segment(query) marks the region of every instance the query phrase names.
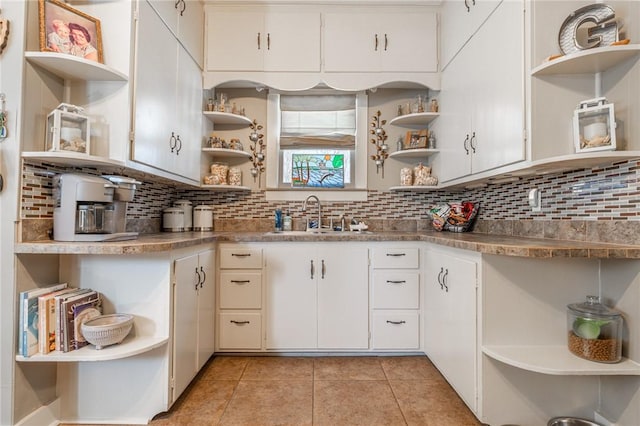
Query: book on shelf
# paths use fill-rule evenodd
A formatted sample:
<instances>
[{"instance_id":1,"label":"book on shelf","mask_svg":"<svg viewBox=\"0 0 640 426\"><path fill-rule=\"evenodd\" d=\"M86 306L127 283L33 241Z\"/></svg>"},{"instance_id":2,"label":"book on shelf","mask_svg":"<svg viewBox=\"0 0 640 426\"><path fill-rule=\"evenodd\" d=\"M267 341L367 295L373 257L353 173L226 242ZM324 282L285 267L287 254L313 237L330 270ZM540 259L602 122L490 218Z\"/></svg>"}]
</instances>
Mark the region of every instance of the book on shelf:
<instances>
[{"instance_id":1,"label":"book on shelf","mask_svg":"<svg viewBox=\"0 0 640 426\"><path fill-rule=\"evenodd\" d=\"M63 343L65 336L64 337L63 323L64 311L62 306L63 302L73 297L79 296L85 293L93 291L89 289L75 289L75 291L56 296L54 298L54 308L55 330L55 347L56 351L63 352Z\"/></svg>"},{"instance_id":2,"label":"book on shelf","mask_svg":"<svg viewBox=\"0 0 640 426\"><path fill-rule=\"evenodd\" d=\"M72 298L63 302L64 321L63 328L63 352L66 352L79 349L84 346L89 345L82 335L80 327L82 323L102 314L102 299L100 294L96 291L91 291Z\"/></svg>"},{"instance_id":3,"label":"book on shelf","mask_svg":"<svg viewBox=\"0 0 640 426\"><path fill-rule=\"evenodd\" d=\"M55 350L55 338L56 324L54 299L55 297L66 293L74 292L78 289L72 288L66 288L61 290L43 295L38 297L39 336L39 352L43 354L47 354Z\"/></svg>"},{"instance_id":4,"label":"book on shelf","mask_svg":"<svg viewBox=\"0 0 640 426\"><path fill-rule=\"evenodd\" d=\"M37 353L39 348L38 340L39 338L38 299L39 296L66 288L69 285L66 283L59 283L51 286L24 291L19 294L19 338L18 353L23 356L28 357Z\"/></svg>"}]
</instances>

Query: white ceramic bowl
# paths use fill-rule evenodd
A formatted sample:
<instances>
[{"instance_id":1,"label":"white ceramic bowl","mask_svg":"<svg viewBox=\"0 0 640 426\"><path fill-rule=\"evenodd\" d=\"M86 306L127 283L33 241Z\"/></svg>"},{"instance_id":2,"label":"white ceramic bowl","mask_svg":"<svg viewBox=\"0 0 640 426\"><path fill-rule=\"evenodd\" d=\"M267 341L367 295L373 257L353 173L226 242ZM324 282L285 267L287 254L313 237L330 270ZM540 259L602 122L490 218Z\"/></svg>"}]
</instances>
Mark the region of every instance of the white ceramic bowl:
<instances>
[{"instance_id":1,"label":"white ceramic bowl","mask_svg":"<svg viewBox=\"0 0 640 426\"><path fill-rule=\"evenodd\" d=\"M113 314L109 315L102 315L87 321L80 325L82 334L87 341L92 344L99 350L106 346L116 344L122 342L132 329L134 319L133 315L125 314Z\"/></svg>"}]
</instances>

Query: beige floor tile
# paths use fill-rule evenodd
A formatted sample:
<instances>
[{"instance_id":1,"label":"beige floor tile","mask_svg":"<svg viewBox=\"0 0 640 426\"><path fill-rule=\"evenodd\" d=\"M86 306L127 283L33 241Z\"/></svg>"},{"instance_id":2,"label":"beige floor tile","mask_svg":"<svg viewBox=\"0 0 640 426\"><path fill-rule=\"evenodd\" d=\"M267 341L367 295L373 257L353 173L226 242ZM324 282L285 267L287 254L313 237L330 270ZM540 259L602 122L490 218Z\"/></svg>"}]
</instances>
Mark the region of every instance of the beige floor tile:
<instances>
[{"instance_id":1,"label":"beige floor tile","mask_svg":"<svg viewBox=\"0 0 640 426\"><path fill-rule=\"evenodd\" d=\"M242 381L249 380L313 380L313 358L289 357L252 357L249 361L241 378Z\"/></svg>"},{"instance_id":2,"label":"beige floor tile","mask_svg":"<svg viewBox=\"0 0 640 426\"><path fill-rule=\"evenodd\" d=\"M443 381L443 377L426 356L400 356L398 357L382 357L380 362L388 380L412 380L425 379Z\"/></svg>"},{"instance_id":3,"label":"beige floor tile","mask_svg":"<svg viewBox=\"0 0 640 426\"><path fill-rule=\"evenodd\" d=\"M397 381L391 380L390 383L396 398L409 426L477 426L481 424L448 384L429 380L409 380Z\"/></svg>"},{"instance_id":4,"label":"beige floor tile","mask_svg":"<svg viewBox=\"0 0 640 426\"><path fill-rule=\"evenodd\" d=\"M250 359L249 357L239 356L216 356L206 364L200 374L200 380L239 380Z\"/></svg>"},{"instance_id":5,"label":"beige floor tile","mask_svg":"<svg viewBox=\"0 0 640 426\"><path fill-rule=\"evenodd\" d=\"M368 426L387 425L394 426L406 424L389 385L387 381L376 381L361 380L357 381L314 381L314 390L313 424L319 426L329 426L346 425L353 426L364 425Z\"/></svg>"},{"instance_id":6,"label":"beige floor tile","mask_svg":"<svg viewBox=\"0 0 640 426\"><path fill-rule=\"evenodd\" d=\"M270 380L268 381L240 381L236 390L220 421L220 425L249 425L253 426L284 425L312 425L313 382L309 380Z\"/></svg>"},{"instance_id":7,"label":"beige floor tile","mask_svg":"<svg viewBox=\"0 0 640 426\"><path fill-rule=\"evenodd\" d=\"M314 364L314 380L386 380L385 376L378 357L320 357L315 359Z\"/></svg>"}]
</instances>

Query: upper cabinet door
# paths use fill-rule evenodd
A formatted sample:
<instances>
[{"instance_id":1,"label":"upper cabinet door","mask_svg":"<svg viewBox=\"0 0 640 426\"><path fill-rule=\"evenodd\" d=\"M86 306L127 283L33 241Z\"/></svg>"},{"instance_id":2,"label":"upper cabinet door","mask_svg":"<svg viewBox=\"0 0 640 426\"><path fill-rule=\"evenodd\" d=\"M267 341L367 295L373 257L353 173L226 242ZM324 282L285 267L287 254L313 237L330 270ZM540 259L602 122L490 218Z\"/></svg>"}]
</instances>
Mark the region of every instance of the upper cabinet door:
<instances>
[{"instance_id":1,"label":"upper cabinet door","mask_svg":"<svg viewBox=\"0 0 640 426\"><path fill-rule=\"evenodd\" d=\"M264 54L264 71L305 72L320 72L320 51L321 25L319 13L286 13L274 12L265 14L266 41L264 41L266 50Z\"/></svg>"},{"instance_id":2,"label":"upper cabinet door","mask_svg":"<svg viewBox=\"0 0 640 426\"><path fill-rule=\"evenodd\" d=\"M206 18L207 26L207 48L206 69L212 71L261 71L264 66L264 50L267 44L264 26L264 14L259 12L237 11L231 11L215 8L209 10Z\"/></svg>"},{"instance_id":3,"label":"upper cabinet door","mask_svg":"<svg viewBox=\"0 0 640 426\"><path fill-rule=\"evenodd\" d=\"M324 14L324 69L328 72L438 72L437 45L437 21L435 13L364 13L343 12Z\"/></svg>"},{"instance_id":4,"label":"upper cabinet door","mask_svg":"<svg viewBox=\"0 0 640 426\"><path fill-rule=\"evenodd\" d=\"M180 7L178 31L178 39L202 70L204 66L204 12L201 0L184 0L184 8Z\"/></svg>"}]
</instances>

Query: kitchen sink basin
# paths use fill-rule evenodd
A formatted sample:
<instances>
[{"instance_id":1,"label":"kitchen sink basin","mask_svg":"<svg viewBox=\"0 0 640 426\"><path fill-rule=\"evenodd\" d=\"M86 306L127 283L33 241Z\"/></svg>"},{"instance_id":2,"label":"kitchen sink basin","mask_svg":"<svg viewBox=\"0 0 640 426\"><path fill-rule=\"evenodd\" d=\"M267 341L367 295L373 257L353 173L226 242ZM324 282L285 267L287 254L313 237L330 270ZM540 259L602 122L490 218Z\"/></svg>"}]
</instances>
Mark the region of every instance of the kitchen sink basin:
<instances>
[{"instance_id":1,"label":"kitchen sink basin","mask_svg":"<svg viewBox=\"0 0 640 426\"><path fill-rule=\"evenodd\" d=\"M322 236L352 236L360 234L370 234L370 231L360 231L356 232L342 231L336 231L328 229L313 229L306 231L272 231L265 233L268 235L295 236L307 236L311 235Z\"/></svg>"}]
</instances>

